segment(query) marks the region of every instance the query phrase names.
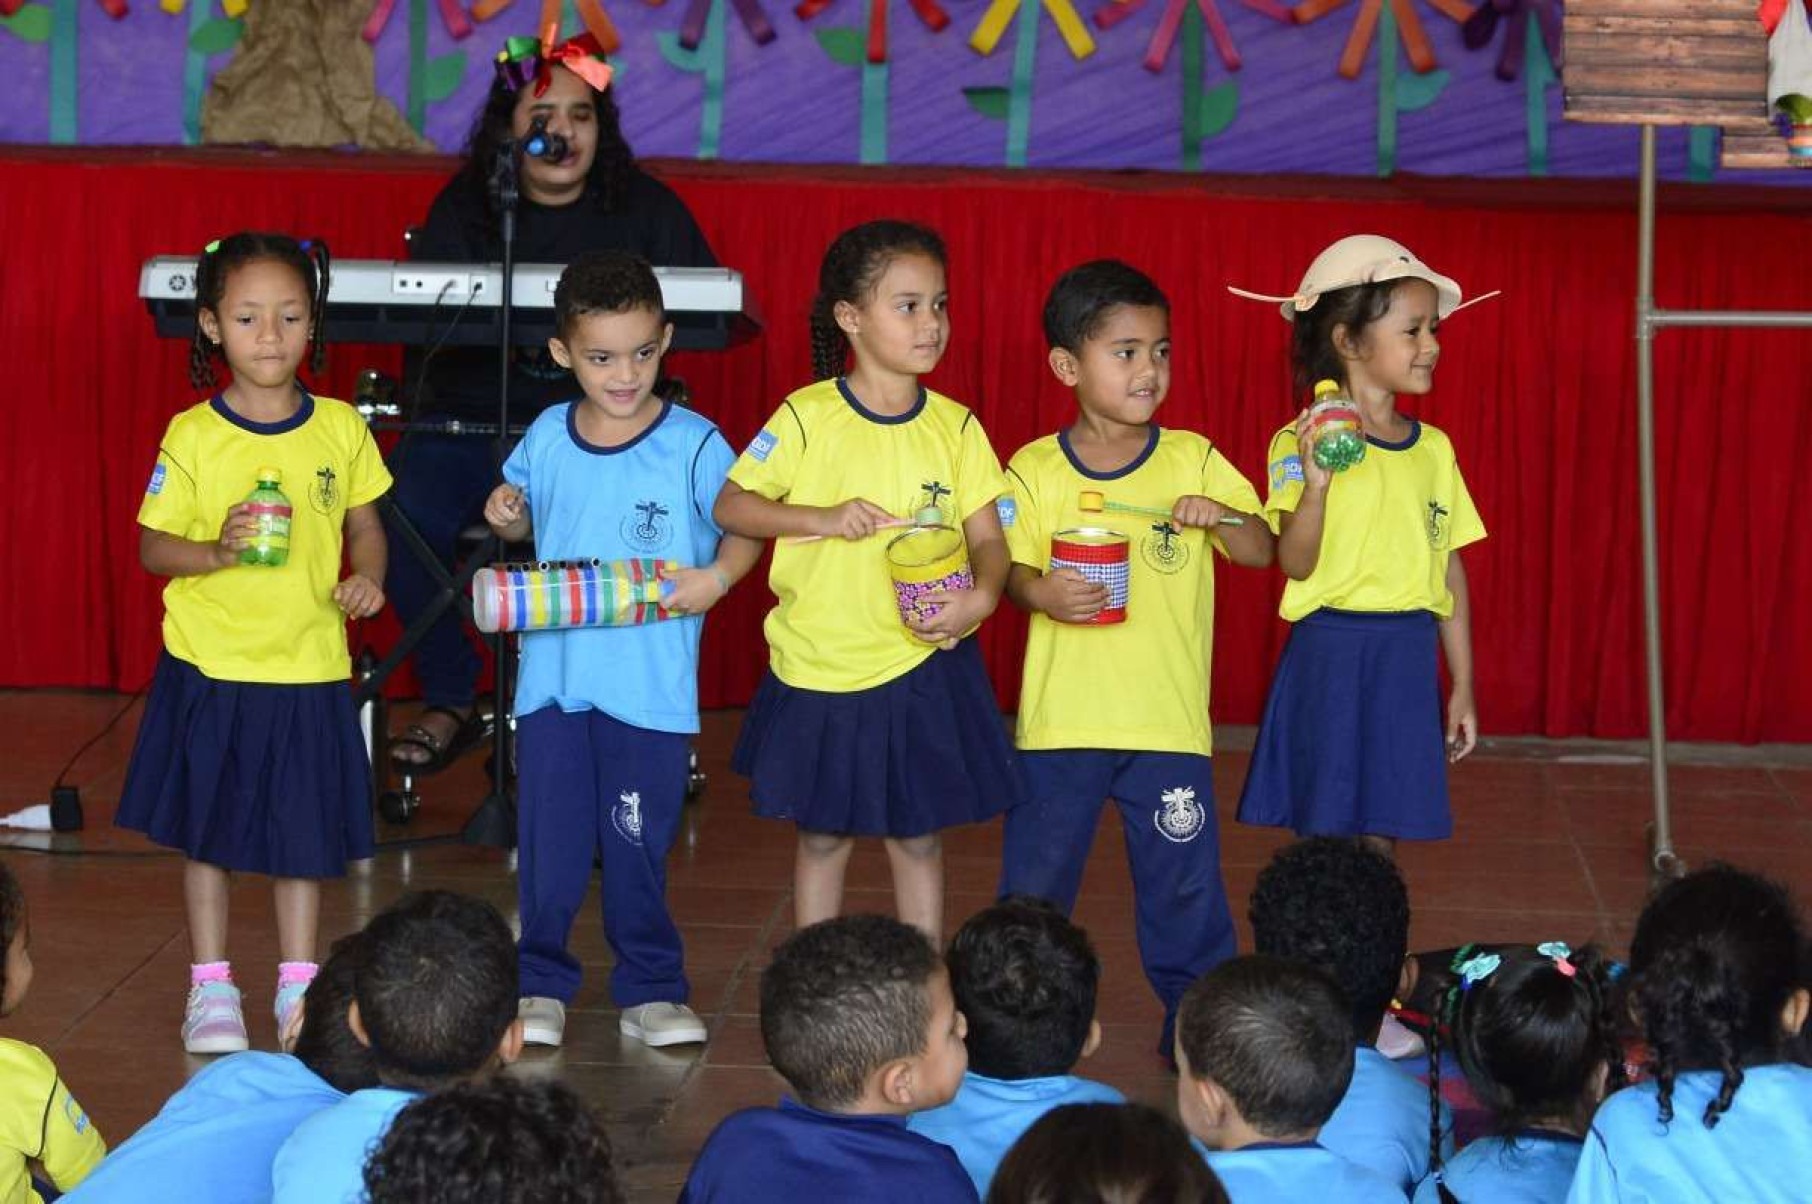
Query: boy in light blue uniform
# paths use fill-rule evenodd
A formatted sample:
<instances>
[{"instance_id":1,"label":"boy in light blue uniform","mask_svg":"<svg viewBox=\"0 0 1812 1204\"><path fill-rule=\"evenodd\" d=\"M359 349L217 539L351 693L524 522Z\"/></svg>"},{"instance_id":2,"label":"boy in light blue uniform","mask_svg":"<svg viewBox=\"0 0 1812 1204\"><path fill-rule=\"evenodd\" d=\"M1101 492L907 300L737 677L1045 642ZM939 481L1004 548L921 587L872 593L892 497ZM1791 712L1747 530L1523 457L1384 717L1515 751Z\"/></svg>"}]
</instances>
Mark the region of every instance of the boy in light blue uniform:
<instances>
[{"instance_id":1,"label":"boy in light blue uniform","mask_svg":"<svg viewBox=\"0 0 1812 1204\"><path fill-rule=\"evenodd\" d=\"M1313 965L1327 972L1350 1000L1352 1025L1357 1038L1355 1066L1349 1088L1319 1133L1322 1145L1390 1179L1406 1196L1431 1172L1429 1103L1426 1086L1375 1048L1391 999L1407 997L1415 985L1416 962L1408 956L1409 906L1407 889L1393 861L1353 838L1313 837L1282 848L1260 874L1248 904L1255 951ZM1443 1158L1452 1155L1453 1119L1444 1102L1440 1106Z\"/></svg>"},{"instance_id":2,"label":"boy in light blue uniform","mask_svg":"<svg viewBox=\"0 0 1812 1204\"><path fill-rule=\"evenodd\" d=\"M292 1053L241 1052L213 1062L175 1093L153 1119L107 1156L79 1186L61 1197L72 1204L180 1204L202 1199L218 1204L253 1204L270 1199L272 1165L280 1146L306 1118L379 1081L371 1053L352 1033L347 1023L362 933L337 941L292 1016L297 1032L283 1036Z\"/></svg>"},{"instance_id":3,"label":"boy in light blue uniform","mask_svg":"<svg viewBox=\"0 0 1812 1204\"><path fill-rule=\"evenodd\" d=\"M555 294L556 335L548 341L554 360L574 371L584 396L542 412L503 467L504 481L487 500L485 519L507 541L533 540L541 560L660 560L661 621L532 631L525 635L514 707L519 736L519 862L521 1011L528 1043L557 1046L563 1042L566 1011L580 985L580 964L567 947L572 924L589 890L595 856L600 862L604 931L615 958L609 986L622 1033L654 1047L705 1041L706 1028L689 1007L681 937L665 904L666 858L678 834L689 775L690 736L698 731L697 670L703 616L759 558L761 543L723 534L711 512L735 456L713 423L658 394L661 360L673 335L653 269L634 255L606 251L582 256L563 272Z\"/></svg>"},{"instance_id":4,"label":"boy in light blue uniform","mask_svg":"<svg viewBox=\"0 0 1812 1204\"><path fill-rule=\"evenodd\" d=\"M954 1149L984 1199L998 1165L1021 1135L1048 1110L1068 1104L1125 1102L1118 1090L1071 1074L1079 1059L1092 1055L1102 1038L1094 1010L1101 967L1086 934L1046 900L1014 895L972 916L956 934L946 955L955 1002L967 1021L968 1068L954 1101L910 1117L908 1128Z\"/></svg>"},{"instance_id":5,"label":"boy in light blue uniform","mask_svg":"<svg viewBox=\"0 0 1812 1204\"><path fill-rule=\"evenodd\" d=\"M515 1017L518 982L513 938L499 913L486 902L445 891L424 891L408 895L375 918L364 932L364 950L355 977L349 1026L371 1051L381 1085L360 1090L304 1120L278 1151L271 1173L274 1204L356 1204L364 1198L363 1166L371 1150L380 1143L396 1113L423 1093L482 1075L515 1059L521 1049L521 1022Z\"/></svg>"},{"instance_id":6,"label":"boy in light blue uniform","mask_svg":"<svg viewBox=\"0 0 1812 1204\"><path fill-rule=\"evenodd\" d=\"M1223 963L1197 981L1180 1004L1176 1039L1178 1112L1186 1128L1207 1147L1205 1157L1234 1204L1272 1204L1277 1201L1307 1201L1316 1204L1404 1204L1407 1195L1396 1184L1318 1143L1317 1136L1347 1089L1354 1067L1352 1032L1344 998L1335 982L1315 967L1275 957L1252 955Z\"/></svg>"}]
</instances>

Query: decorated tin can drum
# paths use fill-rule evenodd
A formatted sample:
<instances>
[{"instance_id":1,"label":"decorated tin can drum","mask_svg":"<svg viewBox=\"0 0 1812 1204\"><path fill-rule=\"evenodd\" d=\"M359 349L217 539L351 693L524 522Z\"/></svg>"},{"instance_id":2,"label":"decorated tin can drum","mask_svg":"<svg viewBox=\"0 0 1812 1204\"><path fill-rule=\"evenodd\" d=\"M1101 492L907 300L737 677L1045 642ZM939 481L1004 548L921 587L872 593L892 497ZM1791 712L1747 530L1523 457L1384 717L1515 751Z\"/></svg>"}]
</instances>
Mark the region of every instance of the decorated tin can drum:
<instances>
[{"instance_id":1,"label":"decorated tin can drum","mask_svg":"<svg viewBox=\"0 0 1812 1204\"><path fill-rule=\"evenodd\" d=\"M945 525L915 526L890 540L886 549L886 558L900 616L904 623L915 617L928 618L936 614L942 606L921 601L927 595L941 591L971 589L974 584L963 535L959 530Z\"/></svg>"},{"instance_id":2,"label":"decorated tin can drum","mask_svg":"<svg viewBox=\"0 0 1812 1204\"><path fill-rule=\"evenodd\" d=\"M1084 527L1061 530L1053 535L1050 565L1052 571L1064 568L1072 569L1088 580L1106 586L1109 597L1102 609L1086 622L1095 625L1117 624L1125 621L1129 599L1130 577L1130 539L1122 532L1101 528Z\"/></svg>"},{"instance_id":3,"label":"decorated tin can drum","mask_svg":"<svg viewBox=\"0 0 1812 1204\"><path fill-rule=\"evenodd\" d=\"M596 560L496 564L475 573L471 588L476 625L482 632L547 630L583 626L618 626L651 622L667 616L660 606L668 583L661 578L664 562L649 557L606 562Z\"/></svg>"}]
</instances>

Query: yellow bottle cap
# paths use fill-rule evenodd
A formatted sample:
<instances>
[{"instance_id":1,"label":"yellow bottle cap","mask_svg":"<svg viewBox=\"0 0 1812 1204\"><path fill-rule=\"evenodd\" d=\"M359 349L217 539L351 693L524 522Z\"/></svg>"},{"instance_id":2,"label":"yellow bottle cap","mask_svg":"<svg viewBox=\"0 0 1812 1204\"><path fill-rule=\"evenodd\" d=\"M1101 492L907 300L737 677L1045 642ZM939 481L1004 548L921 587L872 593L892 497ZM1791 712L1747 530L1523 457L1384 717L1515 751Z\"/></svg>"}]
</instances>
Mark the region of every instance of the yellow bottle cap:
<instances>
[{"instance_id":1,"label":"yellow bottle cap","mask_svg":"<svg viewBox=\"0 0 1812 1204\"><path fill-rule=\"evenodd\" d=\"M268 466L257 469L257 481L262 482L281 483L282 474L280 469Z\"/></svg>"},{"instance_id":2,"label":"yellow bottle cap","mask_svg":"<svg viewBox=\"0 0 1812 1204\"><path fill-rule=\"evenodd\" d=\"M1342 389L1339 383L1330 379L1324 379L1315 383L1313 391L1315 398L1320 399L1324 397L1340 393Z\"/></svg>"}]
</instances>

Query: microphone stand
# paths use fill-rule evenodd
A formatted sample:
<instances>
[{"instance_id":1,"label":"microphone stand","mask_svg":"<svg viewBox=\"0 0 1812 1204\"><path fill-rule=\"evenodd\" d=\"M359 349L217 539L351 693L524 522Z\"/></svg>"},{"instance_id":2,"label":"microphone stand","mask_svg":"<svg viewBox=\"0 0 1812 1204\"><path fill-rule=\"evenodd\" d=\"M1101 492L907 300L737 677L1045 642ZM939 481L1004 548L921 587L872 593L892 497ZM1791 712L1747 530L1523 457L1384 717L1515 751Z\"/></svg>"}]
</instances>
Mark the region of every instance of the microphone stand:
<instances>
[{"instance_id":1,"label":"microphone stand","mask_svg":"<svg viewBox=\"0 0 1812 1204\"><path fill-rule=\"evenodd\" d=\"M499 630L492 638L495 665L491 791L465 825L461 835L465 843L512 849L516 845L517 827L516 803L511 786L511 681L514 670L513 646L507 634ZM510 138L497 149L490 180L497 199L500 222L502 267L499 306L499 415L496 449L499 468L508 457L512 343L511 332L514 255L522 143Z\"/></svg>"}]
</instances>

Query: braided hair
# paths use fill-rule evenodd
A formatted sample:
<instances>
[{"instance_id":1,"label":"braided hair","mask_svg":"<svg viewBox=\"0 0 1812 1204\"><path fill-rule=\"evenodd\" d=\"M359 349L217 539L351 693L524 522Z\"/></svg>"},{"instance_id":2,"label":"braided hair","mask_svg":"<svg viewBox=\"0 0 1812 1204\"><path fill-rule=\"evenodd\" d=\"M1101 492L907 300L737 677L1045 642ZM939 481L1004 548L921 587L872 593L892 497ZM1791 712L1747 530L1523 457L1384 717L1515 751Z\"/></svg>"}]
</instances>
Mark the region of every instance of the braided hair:
<instances>
[{"instance_id":1,"label":"braided hair","mask_svg":"<svg viewBox=\"0 0 1812 1204\"><path fill-rule=\"evenodd\" d=\"M324 241L317 239L300 241L281 233L241 232L209 244L200 257L195 274L196 319L190 348L189 371L192 386L210 391L218 384L217 361L225 360L221 347L206 336L199 317L204 309L219 318L218 309L231 273L244 265L260 261L279 262L293 269L302 281L310 303L311 373L320 374L326 362L326 302L330 277L330 254Z\"/></svg>"},{"instance_id":2,"label":"braided hair","mask_svg":"<svg viewBox=\"0 0 1812 1204\"><path fill-rule=\"evenodd\" d=\"M832 243L821 264L818 289L809 316L813 377L821 381L842 375L851 348L847 337L835 320L835 307L842 302L857 306L867 299L886 269L895 259L912 254L924 255L943 267L947 266L947 252L942 238L930 228L904 221L885 219L864 223L843 232Z\"/></svg>"},{"instance_id":3,"label":"braided hair","mask_svg":"<svg viewBox=\"0 0 1812 1204\"><path fill-rule=\"evenodd\" d=\"M1666 885L1644 908L1631 947L1632 999L1650 1050L1650 1071L1658 1087L1659 1119L1665 1124L1673 1120L1673 1090L1681 1072L1716 1069L1721 1075L1719 1090L1701 1117L1707 1128L1715 1127L1744 1080L1744 1068L1780 1060L1786 1043L1781 1013L1800 983L1799 963L1804 937L1790 897L1782 887L1762 877L1725 865L1713 865Z\"/></svg>"},{"instance_id":4,"label":"braided hair","mask_svg":"<svg viewBox=\"0 0 1812 1204\"><path fill-rule=\"evenodd\" d=\"M1502 946L1482 955L1475 946L1464 946L1453 958L1454 983L1440 996L1428 1036L1430 1107L1430 1166L1437 1175L1441 1172L1440 1073L1443 1028L1449 1033L1458 1062L1474 1095L1492 1113L1496 1133L1507 1136L1539 1122L1564 1118L1570 1123L1583 1122L1593 1103L1592 1088L1600 1067L1606 1067L1614 1083L1621 1083L1623 1059L1617 1032L1610 962L1592 945L1573 952L1560 943L1540 946ZM1469 983L1460 974L1469 963L1485 971Z\"/></svg>"}]
</instances>

